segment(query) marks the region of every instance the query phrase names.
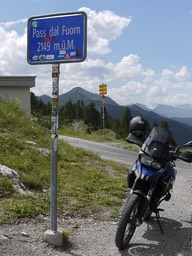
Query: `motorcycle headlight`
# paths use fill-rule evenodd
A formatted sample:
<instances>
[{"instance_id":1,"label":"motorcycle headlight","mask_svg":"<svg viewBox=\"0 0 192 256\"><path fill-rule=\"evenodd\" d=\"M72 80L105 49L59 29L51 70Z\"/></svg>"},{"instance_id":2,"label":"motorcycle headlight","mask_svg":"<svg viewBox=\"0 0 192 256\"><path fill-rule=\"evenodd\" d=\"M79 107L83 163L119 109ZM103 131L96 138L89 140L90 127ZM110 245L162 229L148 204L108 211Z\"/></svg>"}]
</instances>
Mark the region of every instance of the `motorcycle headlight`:
<instances>
[{"instance_id":1,"label":"motorcycle headlight","mask_svg":"<svg viewBox=\"0 0 192 256\"><path fill-rule=\"evenodd\" d=\"M153 169L157 170L161 169L161 164L157 162L154 158L144 154L142 156L141 154L140 160L142 164Z\"/></svg>"}]
</instances>

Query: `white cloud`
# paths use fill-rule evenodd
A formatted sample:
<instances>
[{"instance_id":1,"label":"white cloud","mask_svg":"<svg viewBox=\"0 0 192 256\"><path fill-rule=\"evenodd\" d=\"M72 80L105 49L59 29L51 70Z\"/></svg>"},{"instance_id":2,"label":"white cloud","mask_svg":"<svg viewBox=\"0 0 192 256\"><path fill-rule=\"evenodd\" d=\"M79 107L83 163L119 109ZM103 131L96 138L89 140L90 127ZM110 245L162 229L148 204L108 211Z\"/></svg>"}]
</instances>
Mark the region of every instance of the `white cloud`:
<instances>
[{"instance_id":1,"label":"white cloud","mask_svg":"<svg viewBox=\"0 0 192 256\"><path fill-rule=\"evenodd\" d=\"M175 77L174 76L174 72L172 70L168 69L164 69L161 74L161 76L163 79L167 79Z\"/></svg>"},{"instance_id":2,"label":"white cloud","mask_svg":"<svg viewBox=\"0 0 192 256\"><path fill-rule=\"evenodd\" d=\"M174 104L184 101L192 104L192 97L190 97L192 90L192 83L189 81L190 73L187 67L183 66L178 69L174 65L169 69L165 69L158 75L152 68L143 66L140 62L140 57L136 54L127 54L120 56L118 62L113 62L110 58L112 54L111 42L122 36L124 31L129 25L131 21L132 17L121 17L114 13L109 11L97 12L84 7L79 10L85 11L88 15L88 59L82 63L65 64L61 65L60 80L60 94L68 91L74 87L79 86L93 92L98 92L99 83L108 83L108 96L122 105L139 102L145 104L163 103ZM38 65L32 66L27 63L27 32L26 28L27 22L26 18L18 21L0 23L0 75L37 75L36 86L33 90L36 95L48 94L51 95L51 88L52 84L51 73L51 65ZM17 28L21 25L25 24L25 31Z\"/></svg>"},{"instance_id":3,"label":"white cloud","mask_svg":"<svg viewBox=\"0 0 192 256\"><path fill-rule=\"evenodd\" d=\"M2 27L0 27L0 61L0 71L1 75L14 75L27 73L26 72L26 31L21 37L15 30L7 31Z\"/></svg>"},{"instance_id":4,"label":"white cloud","mask_svg":"<svg viewBox=\"0 0 192 256\"><path fill-rule=\"evenodd\" d=\"M166 95L166 87L161 86L161 83L156 81L156 83L152 86L151 87L148 92L148 96L151 100L151 98L160 97L163 95L163 96Z\"/></svg>"},{"instance_id":5,"label":"white cloud","mask_svg":"<svg viewBox=\"0 0 192 256\"><path fill-rule=\"evenodd\" d=\"M112 71L114 74L116 78L125 79L133 78L134 77L142 74L143 70L143 68L141 64L139 62L139 58L137 55L131 54L131 55L123 57L123 59L118 63L114 65L114 69Z\"/></svg>"},{"instance_id":6,"label":"white cloud","mask_svg":"<svg viewBox=\"0 0 192 256\"><path fill-rule=\"evenodd\" d=\"M148 69L142 72L142 74L144 77L144 81L147 82L152 80L155 75L155 74L154 70L148 68Z\"/></svg>"},{"instance_id":7,"label":"white cloud","mask_svg":"<svg viewBox=\"0 0 192 256\"><path fill-rule=\"evenodd\" d=\"M113 88L109 90L109 96L118 102L122 102L123 104L121 105L130 105L128 104L139 102L139 98L144 96L147 93L148 87L146 84L142 84L141 82L137 81L132 81L118 88Z\"/></svg>"},{"instance_id":8,"label":"white cloud","mask_svg":"<svg viewBox=\"0 0 192 256\"><path fill-rule=\"evenodd\" d=\"M175 74L175 78L180 81L181 80L183 80L189 77L190 75L188 70L186 66L184 66L179 70L180 71Z\"/></svg>"},{"instance_id":9,"label":"white cloud","mask_svg":"<svg viewBox=\"0 0 192 256\"><path fill-rule=\"evenodd\" d=\"M168 95L163 98L163 104L174 105L190 104L192 104L191 97L189 94L185 93L175 93L177 94L172 94ZM160 98L159 98L157 102L157 103L161 103Z\"/></svg>"},{"instance_id":10,"label":"white cloud","mask_svg":"<svg viewBox=\"0 0 192 256\"><path fill-rule=\"evenodd\" d=\"M88 26L87 30L88 42L88 57L94 57L100 55L100 56L105 55L111 52L110 46L110 42L114 40L122 35L124 29L129 25L131 21L131 17L121 17L110 11L107 11L97 12L88 8L84 7L79 10L81 11L85 11L87 13L88 19Z\"/></svg>"},{"instance_id":11,"label":"white cloud","mask_svg":"<svg viewBox=\"0 0 192 256\"><path fill-rule=\"evenodd\" d=\"M16 21L2 22L0 23L0 27L2 27L7 28L12 27L17 24L24 23L24 25L27 21L27 19L21 19Z\"/></svg>"},{"instance_id":12,"label":"white cloud","mask_svg":"<svg viewBox=\"0 0 192 256\"><path fill-rule=\"evenodd\" d=\"M182 83L182 88L186 88L184 89L191 91L191 93L192 93L191 89L192 91L192 82L190 81L188 82Z\"/></svg>"}]
</instances>

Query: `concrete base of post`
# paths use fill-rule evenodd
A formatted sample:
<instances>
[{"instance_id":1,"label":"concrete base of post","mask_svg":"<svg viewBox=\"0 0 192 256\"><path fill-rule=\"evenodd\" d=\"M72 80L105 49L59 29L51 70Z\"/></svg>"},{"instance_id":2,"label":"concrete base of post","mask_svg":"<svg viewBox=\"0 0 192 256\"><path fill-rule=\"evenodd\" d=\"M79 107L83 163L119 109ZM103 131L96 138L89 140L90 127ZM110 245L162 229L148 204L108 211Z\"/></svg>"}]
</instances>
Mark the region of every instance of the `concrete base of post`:
<instances>
[{"instance_id":1,"label":"concrete base of post","mask_svg":"<svg viewBox=\"0 0 192 256\"><path fill-rule=\"evenodd\" d=\"M61 247L63 245L64 241L64 236L63 232L58 230L59 231L54 231L48 230L44 232L44 240L50 244L55 246L57 247Z\"/></svg>"}]
</instances>

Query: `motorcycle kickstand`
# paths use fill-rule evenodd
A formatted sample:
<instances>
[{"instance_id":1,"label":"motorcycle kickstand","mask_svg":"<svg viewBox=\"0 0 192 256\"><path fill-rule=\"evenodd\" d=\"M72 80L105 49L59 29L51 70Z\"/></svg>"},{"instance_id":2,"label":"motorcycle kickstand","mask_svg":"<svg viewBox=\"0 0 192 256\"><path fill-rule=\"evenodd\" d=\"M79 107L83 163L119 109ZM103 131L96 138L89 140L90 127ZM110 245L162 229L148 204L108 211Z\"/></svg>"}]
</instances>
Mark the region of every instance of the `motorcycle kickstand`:
<instances>
[{"instance_id":1,"label":"motorcycle kickstand","mask_svg":"<svg viewBox=\"0 0 192 256\"><path fill-rule=\"evenodd\" d=\"M161 211L165 211L162 209L157 209L155 213L156 213L156 216L159 227L162 234L164 234L164 233L161 222L160 217L159 211L160 212Z\"/></svg>"}]
</instances>

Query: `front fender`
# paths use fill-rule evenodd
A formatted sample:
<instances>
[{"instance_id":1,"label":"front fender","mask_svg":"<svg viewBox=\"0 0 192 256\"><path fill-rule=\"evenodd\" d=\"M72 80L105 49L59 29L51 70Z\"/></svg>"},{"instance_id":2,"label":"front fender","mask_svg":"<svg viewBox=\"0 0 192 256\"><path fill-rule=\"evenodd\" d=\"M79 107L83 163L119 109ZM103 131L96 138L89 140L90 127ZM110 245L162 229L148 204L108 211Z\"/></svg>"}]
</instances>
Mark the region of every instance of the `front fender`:
<instances>
[{"instance_id":1,"label":"front fender","mask_svg":"<svg viewBox=\"0 0 192 256\"><path fill-rule=\"evenodd\" d=\"M140 190L131 190L131 192L129 193L139 195L145 199L147 198L147 196L144 191Z\"/></svg>"}]
</instances>

